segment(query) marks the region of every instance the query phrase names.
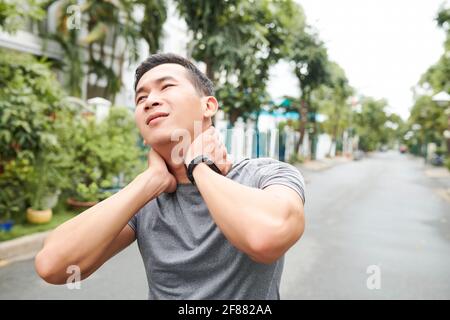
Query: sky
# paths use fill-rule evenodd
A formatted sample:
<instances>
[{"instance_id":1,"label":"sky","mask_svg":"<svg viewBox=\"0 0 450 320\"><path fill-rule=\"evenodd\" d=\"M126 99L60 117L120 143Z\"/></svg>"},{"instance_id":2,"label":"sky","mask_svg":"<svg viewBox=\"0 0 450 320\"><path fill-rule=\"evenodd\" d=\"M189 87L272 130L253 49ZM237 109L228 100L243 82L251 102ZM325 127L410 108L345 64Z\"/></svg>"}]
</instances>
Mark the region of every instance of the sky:
<instances>
[{"instance_id":1,"label":"sky","mask_svg":"<svg viewBox=\"0 0 450 320\"><path fill-rule=\"evenodd\" d=\"M344 70L352 86L361 94L388 100L390 112L394 112L406 119L413 104L413 97L411 89L418 81L427 68L436 62L444 51L445 32L437 27L434 19L440 6L445 0L342 0L296 0L304 9L307 21L317 29L328 50L329 58L339 64ZM269 84L269 91L273 97L286 94L298 96L298 82L292 74L287 63L280 63L271 70L272 78Z\"/></svg>"}]
</instances>

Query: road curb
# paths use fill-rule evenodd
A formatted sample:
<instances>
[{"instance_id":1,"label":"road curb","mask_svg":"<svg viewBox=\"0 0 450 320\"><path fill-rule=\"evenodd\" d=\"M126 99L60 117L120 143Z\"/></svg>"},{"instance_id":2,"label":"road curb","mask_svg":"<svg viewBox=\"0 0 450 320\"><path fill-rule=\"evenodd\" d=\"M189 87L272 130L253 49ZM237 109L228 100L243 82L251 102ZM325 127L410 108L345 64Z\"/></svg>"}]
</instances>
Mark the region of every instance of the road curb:
<instances>
[{"instance_id":1,"label":"road curb","mask_svg":"<svg viewBox=\"0 0 450 320\"><path fill-rule=\"evenodd\" d=\"M304 169L314 171L322 171L333 167L337 165L350 162L354 159L346 157L345 157L338 156L340 157L336 157L329 159L329 158L318 160L311 160L300 164L296 164L297 168Z\"/></svg>"},{"instance_id":2,"label":"road curb","mask_svg":"<svg viewBox=\"0 0 450 320\"><path fill-rule=\"evenodd\" d=\"M44 231L46 232L41 232L11 240L5 241L0 243L0 267L13 262L29 259L34 257L38 251L42 248L44 240L51 231Z\"/></svg>"}]
</instances>

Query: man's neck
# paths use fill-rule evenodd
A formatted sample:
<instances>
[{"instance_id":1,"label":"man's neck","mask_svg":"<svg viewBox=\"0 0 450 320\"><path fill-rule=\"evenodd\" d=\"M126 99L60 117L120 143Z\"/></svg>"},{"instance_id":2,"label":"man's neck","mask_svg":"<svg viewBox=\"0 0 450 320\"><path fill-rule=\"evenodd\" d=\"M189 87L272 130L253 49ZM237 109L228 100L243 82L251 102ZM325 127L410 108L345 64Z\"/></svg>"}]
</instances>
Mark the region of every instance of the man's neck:
<instances>
[{"instance_id":1,"label":"man's neck","mask_svg":"<svg viewBox=\"0 0 450 320\"><path fill-rule=\"evenodd\" d=\"M191 183L187 176L186 169L184 163L184 154L176 155L172 158L172 152L174 148L178 146L179 149L181 149L181 152L186 152L185 148L190 146L184 146L184 148L180 148L179 147L179 141L172 141L167 143L153 146L153 147L161 156L165 161L169 171L175 178L178 184L189 184ZM194 128L194 132L191 132L190 136L193 137L190 142L194 141L197 136L209 128L213 124L210 122L202 122L200 128Z\"/></svg>"},{"instance_id":2,"label":"man's neck","mask_svg":"<svg viewBox=\"0 0 450 320\"><path fill-rule=\"evenodd\" d=\"M153 147L164 160L170 173L174 176L178 184L189 184L191 183L187 176L185 167L183 161L179 160L184 159L184 155L179 155L182 157L178 159L172 159L172 151L176 144L167 144L163 146L155 146Z\"/></svg>"}]
</instances>

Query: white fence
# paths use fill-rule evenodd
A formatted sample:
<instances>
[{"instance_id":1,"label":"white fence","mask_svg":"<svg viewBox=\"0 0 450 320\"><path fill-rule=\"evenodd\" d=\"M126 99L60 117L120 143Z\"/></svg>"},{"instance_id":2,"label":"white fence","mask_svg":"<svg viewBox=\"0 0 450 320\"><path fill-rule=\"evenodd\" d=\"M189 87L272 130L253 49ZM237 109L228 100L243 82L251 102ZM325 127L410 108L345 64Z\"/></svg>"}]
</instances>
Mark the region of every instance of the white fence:
<instances>
[{"instance_id":1,"label":"white fence","mask_svg":"<svg viewBox=\"0 0 450 320\"><path fill-rule=\"evenodd\" d=\"M286 126L283 132L279 132L279 130L274 128L262 131L255 128L255 123L249 120L246 124L241 120L237 120L233 128L227 128L227 121L216 121L215 126L218 130L223 141L226 146L229 153L235 157L246 157L250 158L265 157L270 157L276 159L287 161L294 152L296 142L299 138L299 133L294 131Z\"/></svg>"},{"instance_id":2,"label":"white fence","mask_svg":"<svg viewBox=\"0 0 450 320\"><path fill-rule=\"evenodd\" d=\"M295 131L289 127L285 126L282 132L275 128L265 128L265 130L256 130L255 124L252 120L245 123L241 120L237 120L233 128L227 128L228 121L218 120L215 124L228 151L234 157L246 157L250 158L269 157L287 162L295 151L295 145L300 136L299 132ZM336 145L328 134L320 134L318 137L315 152L315 159L319 160L329 156L334 157L336 153ZM342 138L342 150L344 155L351 155L357 142L356 138L350 138L345 131ZM311 148L308 133L306 130L303 142L298 151L299 154L306 158L310 157Z\"/></svg>"}]
</instances>

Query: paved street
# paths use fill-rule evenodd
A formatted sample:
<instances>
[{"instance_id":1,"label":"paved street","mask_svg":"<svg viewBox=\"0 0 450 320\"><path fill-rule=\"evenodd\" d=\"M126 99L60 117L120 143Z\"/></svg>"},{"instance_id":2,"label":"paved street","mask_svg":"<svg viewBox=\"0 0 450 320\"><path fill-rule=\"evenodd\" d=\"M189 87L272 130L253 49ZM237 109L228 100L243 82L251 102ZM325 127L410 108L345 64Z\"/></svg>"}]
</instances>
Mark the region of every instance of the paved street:
<instances>
[{"instance_id":1,"label":"paved street","mask_svg":"<svg viewBox=\"0 0 450 320\"><path fill-rule=\"evenodd\" d=\"M443 181L425 176L423 161L395 152L386 152L373 155L360 161L348 162L323 171L303 171L307 182L306 231L302 239L287 254L281 289L282 299L426 299L431 298L450 299L450 203L435 190L443 187ZM35 273L32 260L19 262L0 268L0 299L131 299L145 299L147 285L144 271L137 247L134 245L115 257L81 285L80 290L70 290L63 286L46 285ZM372 290L367 289L366 280L370 276L366 271L370 265L377 265L381 273L381 289Z\"/></svg>"},{"instance_id":2,"label":"paved street","mask_svg":"<svg viewBox=\"0 0 450 320\"><path fill-rule=\"evenodd\" d=\"M319 173L304 173L309 181L307 193L307 227L303 238L288 254L281 292L284 299L322 298L327 299L407 299L450 298L450 204L433 191L443 186L425 175L423 161L393 152L377 154L368 159L341 165ZM377 290L367 290L366 281L369 276L366 272L369 265L378 265L381 272L381 288Z\"/></svg>"}]
</instances>

